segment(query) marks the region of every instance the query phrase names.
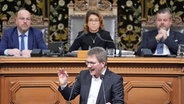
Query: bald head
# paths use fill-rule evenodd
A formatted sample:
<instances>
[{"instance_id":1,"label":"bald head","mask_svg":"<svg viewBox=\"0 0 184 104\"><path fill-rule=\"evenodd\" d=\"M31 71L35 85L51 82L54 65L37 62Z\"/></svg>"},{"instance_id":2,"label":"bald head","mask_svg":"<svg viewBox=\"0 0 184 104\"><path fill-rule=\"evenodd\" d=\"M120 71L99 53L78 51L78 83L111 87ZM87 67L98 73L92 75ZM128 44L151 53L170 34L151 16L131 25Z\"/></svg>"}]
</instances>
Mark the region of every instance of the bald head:
<instances>
[{"instance_id":1,"label":"bald head","mask_svg":"<svg viewBox=\"0 0 184 104\"><path fill-rule=\"evenodd\" d=\"M24 9L22 9L18 11L16 19L16 24L19 31L19 32L24 33L28 31L31 25L31 14L28 10Z\"/></svg>"}]
</instances>

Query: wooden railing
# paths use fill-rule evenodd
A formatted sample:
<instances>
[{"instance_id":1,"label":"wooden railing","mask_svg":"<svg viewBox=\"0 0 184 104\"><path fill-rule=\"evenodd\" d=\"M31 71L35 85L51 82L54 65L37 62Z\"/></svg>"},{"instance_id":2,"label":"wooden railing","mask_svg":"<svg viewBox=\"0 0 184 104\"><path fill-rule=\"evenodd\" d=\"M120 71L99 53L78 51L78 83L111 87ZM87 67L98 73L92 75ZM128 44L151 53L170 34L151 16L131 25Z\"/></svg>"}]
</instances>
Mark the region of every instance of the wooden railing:
<instances>
[{"instance_id":1,"label":"wooden railing","mask_svg":"<svg viewBox=\"0 0 184 104\"><path fill-rule=\"evenodd\" d=\"M19 58L9 57L0 57L0 104L65 104L66 102L58 91L58 83L57 72L59 68L64 68L69 74L69 83L71 84L74 80L76 75L82 70L86 69L86 65L84 63L86 58L64 57L53 58L51 57ZM184 59L180 58L172 58L156 57L148 58L138 57L126 58L120 57L122 58L109 58L108 63L108 67L114 72L120 75L124 78L124 84L125 104L184 104ZM79 98L72 101L72 104L79 104Z\"/></svg>"}]
</instances>

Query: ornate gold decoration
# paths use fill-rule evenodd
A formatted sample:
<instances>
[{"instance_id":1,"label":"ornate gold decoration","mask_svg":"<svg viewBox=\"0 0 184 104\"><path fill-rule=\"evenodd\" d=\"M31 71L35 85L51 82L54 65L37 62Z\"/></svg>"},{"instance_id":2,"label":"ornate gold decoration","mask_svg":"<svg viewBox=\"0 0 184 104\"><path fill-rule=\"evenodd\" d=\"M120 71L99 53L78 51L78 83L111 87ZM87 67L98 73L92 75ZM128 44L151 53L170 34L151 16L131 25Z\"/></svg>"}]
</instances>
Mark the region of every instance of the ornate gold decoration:
<instances>
[{"instance_id":1,"label":"ornate gold decoration","mask_svg":"<svg viewBox=\"0 0 184 104\"><path fill-rule=\"evenodd\" d=\"M111 15L109 16L117 15L117 0L114 0L113 3L112 3L107 0L75 0L75 3L72 2L74 1L70 1L69 5L68 3L69 12L70 14L68 15L83 15L81 16L85 15L86 11L90 8L95 8L99 10L103 16L107 15L107 16Z\"/></svg>"},{"instance_id":2,"label":"ornate gold decoration","mask_svg":"<svg viewBox=\"0 0 184 104\"><path fill-rule=\"evenodd\" d=\"M76 11L86 11L87 9L87 2L85 1L77 1L74 6Z\"/></svg>"},{"instance_id":3,"label":"ornate gold decoration","mask_svg":"<svg viewBox=\"0 0 184 104\"><path fill-rule=\"evenodd\" d=\"M155 18L157 17L153 16L149 16L148 15L147 20L142 20L142 26L154 27L155 25L154 26L155 22ZM184 22L183 24L181 17L175 16L174 15L172 19L173 21L172 25L175 26L184 26Z\"/></svg>"},{"instance_id":4,"label":"ornate gold decoration","mask_svg":"<svg viewBox=\"0 0 184 104\"><path fill-rule=\"evenodd\" d=\"M106 0L101 0L103 1L99 2L98 9L99 7L99 10L103 11L112 10L112 6L110 2Z\"/></svg>"},{"instance_id":5,"label":"ornate gold decoration","mask_svg":"<svg viewBox=\"0 0 184 104\"><path fill-rule=\"evenodd\" d=\"M31 21L32 19L31 24L32 25L43 25L48 26L48 20L49 22L48 18L43 18L43 16L31 15ZM7 17L3 17L2 19L3 23L3 26L10 25L15 25L16 19L16 15L12 15L9 19L8 21Z\"/></svg>"}]
</instances>

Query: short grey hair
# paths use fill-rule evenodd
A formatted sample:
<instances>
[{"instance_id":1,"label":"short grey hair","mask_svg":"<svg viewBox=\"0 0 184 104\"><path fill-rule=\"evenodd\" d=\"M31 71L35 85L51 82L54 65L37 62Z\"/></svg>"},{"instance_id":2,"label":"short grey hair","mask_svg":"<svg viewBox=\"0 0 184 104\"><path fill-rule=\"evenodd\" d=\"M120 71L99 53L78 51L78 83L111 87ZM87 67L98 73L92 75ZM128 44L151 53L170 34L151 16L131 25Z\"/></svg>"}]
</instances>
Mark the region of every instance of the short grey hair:
<instances>
[{"instance_id":1,"label":"short grey hair","mask_svg":"<svg viewBox=\"0 0 184 104\"><path fill-rule=\"evenodd\" d=\"M101 62L107 62L107 53L105 49L101 47L95 47L89 50L87 55L90 56L91 56L95 55L98 61Z\"/></svg>"},{"instance_id":2,"label":"short grey hair","mask_svg":"<svg viewBox=\"0 0 184 104\"><path fill-rule=\"evenodd\" d=\"M164 9L160 9L157 13L158 14L164 13L162 14L166 13L170 14L170 18L172 18L172 14L170 9L168 8L162 8Z\"/></svg>"}]
</instances>

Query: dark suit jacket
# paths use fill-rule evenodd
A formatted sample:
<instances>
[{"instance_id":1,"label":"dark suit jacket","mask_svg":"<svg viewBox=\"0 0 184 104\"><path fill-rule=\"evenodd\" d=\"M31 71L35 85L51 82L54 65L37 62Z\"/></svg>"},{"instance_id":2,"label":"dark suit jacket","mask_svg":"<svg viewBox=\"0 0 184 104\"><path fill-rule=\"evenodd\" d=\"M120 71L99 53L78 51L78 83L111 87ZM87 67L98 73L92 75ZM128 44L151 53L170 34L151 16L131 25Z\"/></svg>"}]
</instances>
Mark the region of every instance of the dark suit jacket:
<instances>
[{"instance_id":1,"label":"dark suit jacket","mask_svg":"<svg viewBox=\"0 0 184 104\"><path fill-rule=\"evenodd\" d=\"M117 75L109 70L110 69L107 69L103 79L102 84L104 84L104 88L106 97L106 102L110 102L112 104L124 104L124 93L123 82L123 78L121 76ZM80 94L80 104L87 104L88 96L90 88L91 81L92 77L87 69L83 71L82 70L77 78L71 99L71 100L75 98L76 96ZM71 87L66 86L62 91L60 87L58 89L66 100L69 100L70 93L71 91ZM104 96L103 89L102 85L101 85L97 99L97 100L96 104L105 104L103 94Z\"/></svg>"},{"instance_id":2,"label":"dark suit jacket","mask_svg":"<svg viewBox=\"0 0 184 104\"><path fill-rule=\"evenodd\" d=\"M13 27L15 28L11 28L4 31L2 37L0 45L0 54L3 55L5 50L6 49L10 49L17 48L19 49L19 47L18 34L17 27ZM29 30L28 39L28 48L29 50L36 49L47 49L47 47L44 41L42 36L43 36L42 32L41 31L31 27Z\"/></svg>"},{"instance_id":3,"label":"dark suit jacket","mask_svg":"<svg viewBox=\"0 0 184 104\"><path fill-rule=\"evenodd\" d=\"M88 50L90 46L92 48L97 46L102 47L105 49L107 48L111 48L115 49L115 45L111 37L109 32L104 30L100 30L98 31L99 35L96 34L98 33L92 34L94 33L84 33L84 31L79 32L78 36L77 37L74 41L69 50L69 52L76 50L77 50L81 47L82 50ZM93 44L93 39L96 42L94 43ZM96 37L91 37L94 36Z\"/></svg>"},{"instance_id":4,"label":"dark suit jacket","mask_svg":"<svg viewBox=\"0 0 184 104\"><path fill-rule=\"evenodd\" d=\"M141 55L141 50L142 48L146 48L151 49L152 53L154 53L156 49L158 43L157 42L155 38L155 37L158 33L158 30L154 30L147 32L143 33L142 41L141 42L140 46L137 51L137 55ZM168 47L171 54L176 55L177 53L178 48L178 44L184 44L184 34L182 34L179 32L173 31L171 28L170 30L169 37L164 41L164 45L165 43Z\"/></svg>"}]
</instances>

